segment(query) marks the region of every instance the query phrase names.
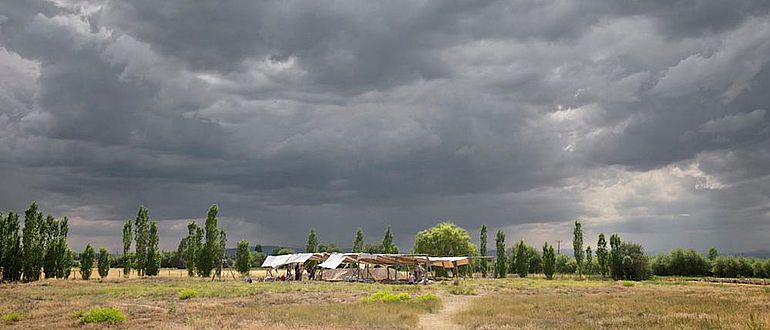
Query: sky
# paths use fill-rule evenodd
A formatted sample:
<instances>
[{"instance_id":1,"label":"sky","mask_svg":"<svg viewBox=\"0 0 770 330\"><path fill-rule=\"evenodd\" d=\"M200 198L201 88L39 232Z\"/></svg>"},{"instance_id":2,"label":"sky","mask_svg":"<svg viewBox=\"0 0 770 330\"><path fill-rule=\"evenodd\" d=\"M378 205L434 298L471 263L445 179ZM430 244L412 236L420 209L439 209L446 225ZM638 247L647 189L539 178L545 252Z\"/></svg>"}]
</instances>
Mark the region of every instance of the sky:
<instances>
[{"instance_id":1,"label":"sky","mask_svg":"<svg viewBox=\"0 0 770 330\"><path fill-rule=\"evenodd\" d=\"M159 224L161 249L175 249L190 220L202 221L210 204L220 205L219 219L231 245L242 239L265 245L302 246L311 227L317 230L320 241L350 247L357 227L365 231L367 242L378 242L389 224L402 251L412 249L415 232L448 220L469 230L475 242L481 225L506 232L508 243L522 239L538 247L546 240L571 246L573 220L582 220L586 245L595 246L598 233L619 233L624 240L639 242L650 252L682 247L739 252L770 249L770 0L583 0L436 1L232 0L213 1L153 0L3 0L0 4L0 210L21 212L35 199L45 213L70 217L70 247L80 250L87 243L120 250L122 222L134 218L141 204Z\"/></svg>"}]
</instances>

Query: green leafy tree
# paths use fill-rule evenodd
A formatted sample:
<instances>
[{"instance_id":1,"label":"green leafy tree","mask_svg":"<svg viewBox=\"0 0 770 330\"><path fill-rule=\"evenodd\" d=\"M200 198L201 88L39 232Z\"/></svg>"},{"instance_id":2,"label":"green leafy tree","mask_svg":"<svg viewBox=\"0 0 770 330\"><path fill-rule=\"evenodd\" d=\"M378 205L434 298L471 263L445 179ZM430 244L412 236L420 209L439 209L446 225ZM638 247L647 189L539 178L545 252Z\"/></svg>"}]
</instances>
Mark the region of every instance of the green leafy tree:
<instances>
[{"instance_id":1,"label":"green leafy tree","mask_svg":"<svg viewBox=\"0 0 770 330\"><path fill-rule=\"evenodd\" d=\"M363 231L359 228L356 232L353 244L352 251L353 253L357 253L364 252L364 235Z\"/></svg>"},{"instance_id":2,"label":"green leafy tree","mask_svg":"<svg viewBox=\"0 0 770 330\"><path fill-rule=\"evenodd\" d=\"M553 279L553 275L555 270L555 266L556 260L554 251L553 246L549 245L546 241L543 246L543 258L542 256L543 262L543 272L547 279Z\"/></svg>"},{"instance_id":3,"label":"green leafy tree","mask_svg":"<svg viewBox=\"0 0 770 330\"><path fill-rule=\"evenodd\" d=\"M716 260L716 259L719 255L717 250L715 247L711 247L708 251L708 260L712 262Z\"/></svg>"},{"instance_id":4,"label":"green leafy tree","mask_svg":"<svg viewBox=\"0 0 770 330\"><path fill-rule=\"evenodd\" d=\"M156 221L152 221L149 226L148 237L145 259L145 265L144 274L150 276L158 276L160 269L161 257L160 252L158 247L159 243L159 237L157 225Z\"/></svg>"},{"instance_id":5,"label":"green leafy tree","mask_svg":"<svg viewBox=\"0 0 770 330\"><path fill-rule=\"evenodd\" d=\"M3 247L2 255L0 253L0 266L2 269L2 280L8 282L15 282L21 280L22 266L22 250L20 230L20 224L18 214L10 211L4 218L0 217L3 222L2 231L0 234L0 240Z\"/></svg>"},{"instance_id":6,"label":"green leafy tree","mask_svg":"<svg viewBox=\"0 0 770 330\"><path fill-rule=\"evenodd\" d=\"M528 275L530 263L528 257L527 250L527 246L522 239L516 246L516 271L519 277L525 277Z\"/></svg>"},{"instance_id":7,"label":"green leafy tree","mask_svg":"<svg viewBox=\"0 0 770 330\"><path fill-rule=\"evenodd\" d=\"M202 247L202 239L199 226L194 222L192 221L187 224L188 231L188 235L183 239L185 244L183 257L185 266L189 276L195 276L197 267L198 254Z\"/></svg>"},{"instance_id":8,"label":"green leafy tree","mask_svg":"<svg viewBox=\"0 0 770 330\"><path fill-rule=\"evenodd\" d=\"M437 225L429 229L418 232L416 236L415 243L414 252L418 254L425 254L437 256L467 256L476 254L476 247L470 240L470 235L466 230L451 223L445 222Z\"/></svg>"},{"instance_id":9,"label":"green leafy tree","mask_svg":"<svg viewBox=\"0 0 770 330\"><path fill-rule=\"evenodd\" d=\"M217 215L218 213L218 206L215 204L209 208L205 224L205 242L199 256L199 264L200 274L204 277L209 277L216 266L218 256L218 252L220 244L220 238Z\"/></svg>"},{"instance_id":10,"label":"green leafy tree","mask_svg":"<svg viewBox=\"0 0 770 330\"><path fill-rule=\"evenodd\" d=\"M132 224L130 219L124 223L123 228L122 240L123 244L123 273L124 277L129 277L132 266L131 263L131 257L130 250L132 243Z\"/></svg>"},{"instance_id":11,"label":"green leafy tree","mask_svg":"<svg viewBox=\"0 0 770 330\"><path fill-rule=\"evenodd\" d=\"M272 250L270 255L275 256L282 255L293 254L296 252L292 249L283 247L277 247Z\"/></svg>"},{"instance_id":12,"label":"green leafy tree","mask_svg":"<svg viewBox=\"0 0 770 330\"><path fill-rule=\"evenodd\" d=\"M218 248L216 252L216 275L221 278L222 270L222 265L223 261L226 257L226 235L225 231L220 228L219 231L219 244Z\"/></svg>"},{"instance_id":13,"label":"green leafy tree","mask_svg":"<svg viewBox=\"0 0 770 330\"><path fill-rule=\"evenodd\" d=\"M80 269L81 275L83 280L89 280L91 276L95 259L95 253L93 249L89 243L81 255L80 262Z\"/></svg>"},{"instance_id":14,"label":"green leafy tree","mask_svg":"<svg viewBox=\"0 0 770 330\"><path fill-rule=\"evenodd\" d=\"M624 254L622 250L621 241L620 237L616 234L612 234L610 238L609 265L611 275L614 279L618 280L623 278L623 260Z\"/></svg>"},{"instance_id":15,"label":"green leafy tree","mask_svg":"<svg viewBox=\"0 0 770 330\"><path fill-rule=\"evenodd\" d=\"M583 263L584 259L583 240L582 225L577 219L574 223L573 238L573 252L574 256L577 266L577 270L580 278L582 277Z\"/></svg>"},{"instance_id":16,"label":"green leafy tree","mask_svg":"<svg viewBox=\"0 0 770 330\"><path fill-rule=\"evenodd\" d=\"M317 251L318 249L318 242L317 235L315 229L311 229L308 236L307 241L305 248L305 252L308 253L313 253Z\"/></svg>"},{"instance_id":17,"label":"green leafy tree","mask_svg":"<svg viewBox=\"0 0 770 330\"><path fill-rule=\"evenodd\" d=\"M63 274L62 278L68 279L70 275L72 268L74 264L74 254L71 250L67 249L67 252L64 254L63 259L62 266L63 264Z\"/></svg>"},{"instance_id":18,"label":"green leafy tree","mask_svg":"<svg viewBox=\"0 0 770 330\"><path fill-rule=\"evenodd\" d=\"M177 260L175 261L180 269L183 268L188 268L185 261L186 250L188 245L187 241L188 237L183 237L180 241L177 248L176 255Z\"/></svg>"},{"instance_id":19,"label":"green leafy tree","mask_svg":"<svg viewBox=\"0 0 770 330\"><path fill-rule=\"evenodd\" d=\"M148 265L150 257L148 255L147 251L149 243L149 221L148 210L143 206L141 205L134 223L135 239L135 262L134 266L140 276L144 276Z\"/></svg>"},{"instance_id":20,"label":"green leafy tree","mask_svg":"<svg viewBox=\"0 0 770 330\"><path fill-rule=\"evenodd\" d=\"M41 234L43 237L44 254L43 263L43 271L45 278L56 278L58 273L57 266L59 258L58 259L59 228L59 221L50 215L45 219Z\"/></svg>"},{"instance_id":21,"label":"green leafy tree","mask_svg":"<svg viewBox=\"0 0 770 330\"><path fill-rule=\"evenodd\" d=\"M243 275L247 275L251 268L251 257L249 249L249 242L245 240L238 241L236 252L235 261L235 267L237 271Z\"/></svg>"},{"instance_id":22,"label":"green leafy tree","mask_svg":"<svg viewBox=\"0 0 770 330\"><path fill-rule=\"evenodd\" d=\"M508 268L506 263L505 242L505 235L502 230L498 230L496 237L497 260L496 261L496 274L498 278L505 278L507 274Z\"/></svg>"},{"instance_id":23,"label":"green leafy tree","mask_svg":"<svg viewBox=\"0 0 770 330\"><path fill-rule=\"evenodd\" d=\"M316 252L341 253L342 249L338 247L335 243L321 243L323 244L319 244ZM315 265L311 261L310 265ZM309 266L312 267L314 266Z\"/></svg>"},{"instance_id":24,"label":"green leafy tree","mask_svg":"<svg viewBox=\"0 0 770 330\"><path fill-rule=\"evenodd\" d=\"M364 250L363 252L374 254L377 254L382 253L382 246L379 244L372 243L368 243L364 245Z\"/></svg>"},{"instance_id":25,"label":"green leafy tree","mask_svg":"<svg viewBox=\"0 0 770 330\"><path fill-rule=\"evenodd\" d=\"M596 254L598 263L599 273L603 276L601 277L606 277L608 268L608 257L607 244L604 233L600 233L598 240Z\"/></svg>"},{"instance_id":26,"label":"green leafy tree","mask_svg":"<svg viewBox=\"0 0 770 330\"><path fill-rule=\"evenodd\" d=\"M482 257L487 255L487 243L488 239L487 234L487 229L486 225L482 225L480 232L480 246L479 253ZM487 277L487 260L482 258L480 261L480 269L483 277Z\"/></svg>"},{"instance_id":27,"label":"green leafy tree","mask_svg":"<svg viewBox=\"0 0 770 330\"><path fill-rule=\"evenodd\" d=\"M100 248L97 265L98 272L101 279L103 279L107 277L109 273L110 265L110 256L106 248Z\"/></svg>"},{"instance_id":28,"label":"green leafy tree","mask_svg":"<svg viewBox=\"0 0 770 330\"><path fill-rule=\"evenodd\" d=\"M391 228L390 226L387 226L386 231L383 238L381 246L381 253L390 254L397 254L399 253L399 249L393 242L393 237L392 233Z\"/></svg>"},{"instance_id":29,"label":"green leafy tree","mask_svg":"<svg viewBox=\"0 0 770 330\"><path fill-rule=\"evenodd\" d=\"M256 244L254 250L254 252L263 253L262 245L258 244Z\"/></svg>"},{"instance_id":30,"label":"green leafy tree","mask_svg":"<svg viewBox=\"0 0 770 330\"><path fill-rule=\"evenodd\" d=\"M593 274L594 265L593 264L593 252L591 247L587 245L585 253L585 258L584 273L587 274Z\"/></svg>"},{"instance_id":31,"label":"green leafy tree","mask_svg":"<svg viewBox=\"0 0 770 330\"><path fill-rule=\"evenodd\" d=\"M39 281L42 267L44 250L44 241L41 232L43 225L42 213L38 211L38 205L34 201L25 212L25 224L22 235L22 242L23 246L22 255L22 263L23 282Z\"/></svg>"}]
</instances>

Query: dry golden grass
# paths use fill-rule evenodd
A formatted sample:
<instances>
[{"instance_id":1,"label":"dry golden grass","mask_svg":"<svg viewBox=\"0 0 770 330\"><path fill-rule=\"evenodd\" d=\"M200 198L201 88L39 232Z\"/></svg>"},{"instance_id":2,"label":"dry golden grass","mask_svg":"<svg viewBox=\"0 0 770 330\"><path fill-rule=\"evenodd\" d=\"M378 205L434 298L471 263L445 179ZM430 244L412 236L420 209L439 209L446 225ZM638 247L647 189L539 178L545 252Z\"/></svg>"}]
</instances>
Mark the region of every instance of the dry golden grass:
<instances>
[{"instance_id":1,"label":"dry golden grass","mask_svg":"<svg viewBox=\"0 0 770 330\"><path fill-rule=\"evenodd\" d=\"M770 293L764 288L756 286L690 283L677 285L655 282L644 282L631 286L624 286L623 282L603 281L548 281L540 279L507 279L481 284L491 291L484 296L472 301L471 305L455 315L453 320L467 328L478 329L522 328L529 329L594 329L599 328L632 329L767 329L770 325Z\"/></svg>"},{"instance_id":2,"label":"dry golden grass","mask_svg":"<svg viewBox=\"0 0 770 330\"><path fill-rule=\"evenodd\" d=\"M246 283L232 279L220 281L179 276L176 270L163 270L157 278L123 278L114 270L106 280L46 280L34 283L0 285L0 316L15 313L19 316L17 321L0 321L0 328L99 328L99 325L79 325L73 313L97 307L114 307L127 315L120 328L198 329L203 328L278 328L327 329L350 328L412 328L425 323L425 316L453 321L460 327L475 328L673 328L681 329L710 328L762 329L770 326L770 287L747 285L661 281L642 282L628 288L619 282L596 279L582 280L569 277L550 281L540 278L475 279L463 280L456 287L451 281L435 283L429 286L351 283L303 282L272 282ZM406 292L411 296L428 293L441 297L441 301L420 302L415 299L396 303L362 303L362 299L378 291ZM182 290L194 291L196 295L183 300L179 298Z\"/></svg>"}]
</instances>

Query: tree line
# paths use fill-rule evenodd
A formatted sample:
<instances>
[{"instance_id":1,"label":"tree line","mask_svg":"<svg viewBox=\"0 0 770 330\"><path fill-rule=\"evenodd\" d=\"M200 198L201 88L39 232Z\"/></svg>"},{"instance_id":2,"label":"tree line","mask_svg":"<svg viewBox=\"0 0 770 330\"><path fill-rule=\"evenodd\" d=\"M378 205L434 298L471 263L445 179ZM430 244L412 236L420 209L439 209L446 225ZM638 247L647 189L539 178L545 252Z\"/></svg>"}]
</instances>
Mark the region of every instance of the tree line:
<instances>
[{"instance_id":1,"label":"tree line","mask_svg":"<svg viewBox=\"0 0 770 330\"><path fill-rule=\"evenodd\" d=\"M69 229L67 216L56 220L52 215L43 216L43 212L39 211L37 202L33 202L24 213L24 225L22 229L18 214L12 211L4 214L0 211L0 271L2 280L8 282L14 282L18 281L29 282L40 280L42 278L67 278L70 274L70 270L73 263L73 254L67 246L67 237Z\"/></svg>"}]
</instances>

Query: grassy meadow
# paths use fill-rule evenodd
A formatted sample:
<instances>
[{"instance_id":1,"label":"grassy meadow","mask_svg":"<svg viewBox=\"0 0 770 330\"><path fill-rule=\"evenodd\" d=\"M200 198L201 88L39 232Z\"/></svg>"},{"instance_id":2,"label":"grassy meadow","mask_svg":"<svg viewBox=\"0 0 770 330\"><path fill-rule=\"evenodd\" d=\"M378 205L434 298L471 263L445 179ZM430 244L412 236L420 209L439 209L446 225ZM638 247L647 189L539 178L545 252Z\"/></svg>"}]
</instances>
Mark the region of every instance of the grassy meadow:
<instances>
[{"instance_id":1,"label":"grassy meadow","mask_svg":"<svg viewBox=\"0 0 770 330\"><path fill-rule=\"evenodd\" d=\"M676 329L768 329L770 325L770 286L703 282L666 278L640 282L631 282L563 277L550 281L543 278L464 279L457 285L449 281L425 285L307 282L275 282L246 283L232 279L219 281L181 276L177 270L163 270L158 278L124 278L116 276L120 270L115 269L106 280L46 280L24 284L0 284L0 328L100 328L107 327L130 328L224 328L305 329L372 328L405 329L421 328L496 329L504 328L547 329L646 329L653 328ZM382 301L371 297L386 297ZM113 313L121 314L111 319Z\"/></svg>"}]
</instances>

